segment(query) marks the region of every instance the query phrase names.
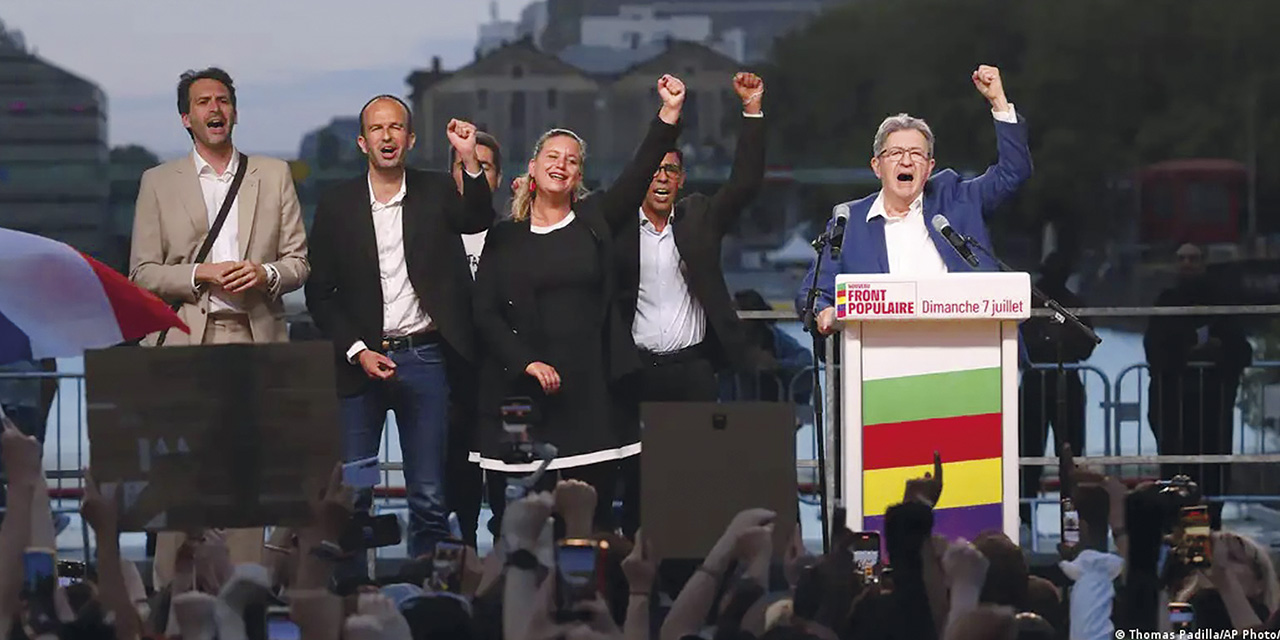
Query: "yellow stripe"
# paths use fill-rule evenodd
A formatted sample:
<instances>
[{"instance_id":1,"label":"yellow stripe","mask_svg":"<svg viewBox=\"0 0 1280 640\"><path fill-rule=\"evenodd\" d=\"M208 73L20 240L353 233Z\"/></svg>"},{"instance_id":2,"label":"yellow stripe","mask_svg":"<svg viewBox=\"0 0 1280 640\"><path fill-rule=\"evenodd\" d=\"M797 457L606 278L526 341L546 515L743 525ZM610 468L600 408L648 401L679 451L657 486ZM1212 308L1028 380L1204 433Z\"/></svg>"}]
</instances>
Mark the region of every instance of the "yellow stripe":
<instances>
[{"instance_id":1,"label":"yellow stripe","mask_svg":"<svg viewBox=\"0 0 1280 640\"><path fill-rule=\"evenodd\" d=\"M1002 498L1002 465L1000 457L943 464L943 490L938 508L966 507L1000 502ZM863 516L883 515L889 506L902 502L906 482L911 479L923 477L926 472L932 473L932 464L863 471Z\"/></svg>"}]
</instances>

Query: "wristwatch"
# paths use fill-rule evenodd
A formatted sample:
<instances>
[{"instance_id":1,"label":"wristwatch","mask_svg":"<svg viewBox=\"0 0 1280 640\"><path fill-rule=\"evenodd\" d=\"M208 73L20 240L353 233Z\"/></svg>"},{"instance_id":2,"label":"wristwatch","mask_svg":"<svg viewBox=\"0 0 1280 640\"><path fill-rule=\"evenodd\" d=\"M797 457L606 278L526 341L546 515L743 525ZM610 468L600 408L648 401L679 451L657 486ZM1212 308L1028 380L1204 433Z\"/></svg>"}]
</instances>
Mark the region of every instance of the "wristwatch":
<instances>
[{"instance_id":1,"label":"wristwatch","mask_svg":"<svg viewBox=\"0 0 1280 640\"><path fill-rule=\"evenodd\" d=\"M527 549L518 549L509 553L506 562L507 566L527 571L531 571L537 569L540 563L535 555Z\"/></svg>"},{"instance_id":2,"label":"wristwatch","mask_svg":"<svg viewBox=\"0 0 1280 640\"><path fill-rule=\"evenodd\" d=\"M311 554L318 558L330 561L339 561L347 559L350 555L342 549L340 545L330 541L323 541L315 545L311 550Z\"/></svg>"}]
</instances>

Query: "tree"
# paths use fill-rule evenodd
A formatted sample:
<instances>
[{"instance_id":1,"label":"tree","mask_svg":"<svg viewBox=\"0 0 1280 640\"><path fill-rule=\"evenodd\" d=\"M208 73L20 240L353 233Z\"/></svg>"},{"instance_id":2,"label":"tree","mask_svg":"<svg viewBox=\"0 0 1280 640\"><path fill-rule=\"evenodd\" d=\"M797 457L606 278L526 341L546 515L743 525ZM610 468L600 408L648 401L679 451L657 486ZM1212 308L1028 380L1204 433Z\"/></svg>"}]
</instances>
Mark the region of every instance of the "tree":
<instances>
[{"instance_id":1,"label":"tree","mask_svg":"<svg viewBox=\"0 0 1280 640\"><path fill-rule=\"evenodd\" d=\"M836 6L806 28L778 41L769 75L770 95L787 97L774 112L773 148L781 161L799 165L866 165L876 125L887 115L904 111L927 119L936 133L938 165L979 172L996 158L986 105L974 92L968 75L979 63L1000 66L1011 101L1028 121L1036 172L1014 204L1018 214L993 217L995 233L1033 233L1046 220L1079 234L1082 242L1117 237L1126 208L1112 186L1146 164L1177 157L1221 157L1247 161L1256 149L1260 206L1280 201L1280 109L1280 52L1268 43L1280 19L1280 3L1251 0L1226 5L1175 0L1081 0L1025 3L1012 0L863 0Z\"/></svg>"}]
</instances>

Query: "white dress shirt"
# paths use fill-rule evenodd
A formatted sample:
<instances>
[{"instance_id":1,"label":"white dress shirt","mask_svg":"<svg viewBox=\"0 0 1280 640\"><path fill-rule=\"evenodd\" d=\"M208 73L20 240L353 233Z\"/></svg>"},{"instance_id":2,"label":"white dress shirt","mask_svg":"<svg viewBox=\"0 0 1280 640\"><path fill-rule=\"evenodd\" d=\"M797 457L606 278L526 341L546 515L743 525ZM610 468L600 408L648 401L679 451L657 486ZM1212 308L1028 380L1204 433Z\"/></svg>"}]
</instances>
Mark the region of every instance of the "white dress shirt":
<instances>
[{"instance_id":1,"label":"white dress shirt","mask_svg":"<svg viewBox=\"0 0 1280 640\"><path fill-rule=\"evenodd\" d=\"M484 244L487 237L487 230L474 234L466 234L462 235L462 239L465 253L467 257L473 279L474 279L483 250Z\"/></svg>"},{"instance_id":2,"label":"white dress shirt","mask_svg":"<svg viewBox=\"0 0 1280 640\"><path fill-rule=\"evenodd\" d=\"M239 153L233 148L232 159L220 175L198 152L192 151L206 209L208 224L211 230L229 190L239 163ZM240 261L239 250L238 192L219 234L216 238L205 261L209 263ZM210 296L210 312L244 312L243 294L231 294L218 287L213 287Z\"/></svg>"},{"instance_id":3,"label":"white dress shirt","mask_svg":"<svg viewBox=\"0 0 1280 640\"><path fill-rule=\"evenodd\" d=\"M371 181L369 181L369 197L376 239L383 307L383 335L394 337L406 336L426 331L432 326L430 317L423 309L410 280L405 256L403 236L403 200L406 193L406 186L402 176L400 188L387 203L379 203L375 195ZM348 359L353 361L356 355L368 347L361 339L347 351Z\"/></svg>"},{"instance_id":4,"label":"white dress shirt","mask_svg":"<svg viewBox=\"0 0 1280 640\"><path fill-rule=\"evenodd\" d=\"M208 228L211 230L224 203L240 161L240 152L233 148L231 160L220 175L197 151L193 150L193 158L206 210ZM209 251L204 263L239 262L242 258L239 249L239 192L237 192L219 233ZM244 313L244 293L231 294L216 286L210 289L210 313ZM269 295L275 295L279 282L278 272L273 265L263 265L267 275ZM198 264L192 269L192 289L198 290L195 275Z\"/></svg>"},{"instance_id":5,"label":"white dress shirt","mask_svg":"<svg viewBox=\"0 0 1280 640\"><path fill-rule=\"evenodd\" d=\"M672 224L674 210L662 231L658 232L640 209L640 272L636 313L632 330L634 341L639 348L657 354L670 353L699 344L705 339L706 321L704 309L690 292L684 274L686 267L676 246Z\"/></svg>"},{"instance_id":6,"label":"white dress shirt","mask_svg":"<svg viewBox=\"0 0 1280 640\"><path fill-rule=\"evenodd\" d=\"M923 208L923 193L912 202L906 215L898 217L888 216L884 207L884 193L882 189L865 217L868 222L877 217L885 217L885 238L890 275L924 276L944 274L949 271L930 235ZM999 122L1016 123L1017 118L1012 102L1008 110L1003 112L992 111L993 117Z\"/></svg>"}]
</instances>

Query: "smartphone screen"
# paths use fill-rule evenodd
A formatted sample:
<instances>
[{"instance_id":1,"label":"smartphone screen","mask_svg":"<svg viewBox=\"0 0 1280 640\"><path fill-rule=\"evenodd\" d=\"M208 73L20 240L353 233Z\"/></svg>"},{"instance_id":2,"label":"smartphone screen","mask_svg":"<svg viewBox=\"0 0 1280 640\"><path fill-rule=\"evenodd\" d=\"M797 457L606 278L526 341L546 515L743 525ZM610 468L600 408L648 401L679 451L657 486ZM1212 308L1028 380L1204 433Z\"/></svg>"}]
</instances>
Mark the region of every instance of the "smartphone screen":
<instances>
[{"instance_id":1,"label":"smartphone screen","mask_svg":"<svg viewBox=\"0 0 1280 640\"><path fill-rule=\"evenodd\" d=\"M57 574L56 565L56 556L54 550L44 549L29 549L24 552L24 587L28 593L37 593L55 583L55 578Z\"/></svg>"},{"instance_id":2,"label":"smartphone screen","mask_svg":"<svg viewBox=\"0 0 1280 640\"><path fill-rule=\"evenodd\" d=\"M271 614L268 619L268 640L300 640L301 635L298 626L290 619L287 614Z\"/></svg>"},{"instance_id":3,"label":"smartphone screen","mask_svg":"<svg viewBox=\"0 0 1280 640\"><path fill-rule=\"evenodd\" d=\"M1182 508L1180 515L1180 523L1182 531L1181 541L1186 559L1190 565L1202 567L1210 564L1210 520L1208 508L1204 504Z\"/></svg>"},{"instance_id":4,"label":"smartphone screen","mask_svg":"<svg viewBox=\"0 0 1280 640\"><path fill-rule=\"evenodd\" d=\"M455 593L459 593L461 588L460 579L465 551L465 547L462 543L455 541L443 541L436 544L433 559L433 568L430 587L434 590Z\"/></svg>"},{"instance_id":5,"label":"smartphone screen","mask_svg":"<svg viewBox=\"0 0 1280 640\"><path fill-rule=\"evenodd\" d=\"M597 566L599 550L596 542L589 540L566 540L557 545L556 567L559 580L557 598L562 610L576 602L592 598L597 591Z\"/></svg>"},{"instance_id":6,"label":"smartphone screen","mask_svg":"<svg viewBox=\"0 0 1280 640\"><path fill-rule=\"evenodd\" d=\"M1174 631L1195 629L1195 617L1194 610L1189 603L1179 602L1170 602L1168 605L1169 617L1171 626Z\"/></svg>"},{"instance_id":7,"label":"smartphone screen","mask_svg":"<svg viewBox=\"0 0 1280 640\"><path fill-rule=\"evenodd\" d=\"M343 465L343 483L349 487L356 489L370 488L376 486L380 481L379 458L375 456L352 462Z\"/></svg>"},{"instance_id":8,"label":"smartphone screen","mask_svg":"<svg viewBox=\"0 0 1280 640\"><path fill-rule=\"evenodd\" d=\"M1072 499L1067 496L1061 497L1061 521L1062 541L1065 546L1073 547L1080 544L1080 531L1079 514L1075 507Z\"/></svg>"},{"instance_id":9,"label":"smartphone screen","mask_svg":"<svg viewBox=\"0 0 1280 640\"><path fill-rule=\"evenodd\" d=\"M401 541L400 522L394 514L387 514L374 517L364 513L357 513L352 518L341 538L339 543L343 550L349 552L398 545Z\"/></svg>"}]
</instances>

